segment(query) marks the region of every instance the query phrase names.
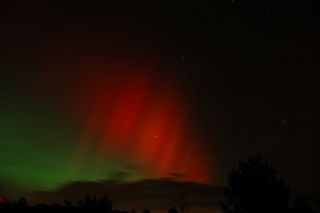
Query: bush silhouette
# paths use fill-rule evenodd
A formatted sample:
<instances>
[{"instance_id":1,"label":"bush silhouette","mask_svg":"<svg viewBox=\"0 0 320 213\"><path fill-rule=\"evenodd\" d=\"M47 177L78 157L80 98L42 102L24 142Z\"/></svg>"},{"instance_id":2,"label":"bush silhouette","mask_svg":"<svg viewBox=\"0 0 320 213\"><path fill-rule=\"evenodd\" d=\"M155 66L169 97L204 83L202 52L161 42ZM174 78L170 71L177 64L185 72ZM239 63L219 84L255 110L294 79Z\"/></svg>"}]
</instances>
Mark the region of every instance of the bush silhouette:
<instances>
[{"instance_id":1,"label":"bush silhouette","mask_svg":"<svg viewBox=\"0 0 320 213\"><path fill-rule=\"evenodd\" d=\"M240 161L238 168L231 170L229 173L227 181L228 185L224 190L225 201L221 203L222 211L225 213L277 213L282 213L289 212L289 206L290 192L289 188L281 178L279 177L277 172L270 163L262 159L261 154L256 156L248 157L247 161Z\"/></svg>"}]
</instances>

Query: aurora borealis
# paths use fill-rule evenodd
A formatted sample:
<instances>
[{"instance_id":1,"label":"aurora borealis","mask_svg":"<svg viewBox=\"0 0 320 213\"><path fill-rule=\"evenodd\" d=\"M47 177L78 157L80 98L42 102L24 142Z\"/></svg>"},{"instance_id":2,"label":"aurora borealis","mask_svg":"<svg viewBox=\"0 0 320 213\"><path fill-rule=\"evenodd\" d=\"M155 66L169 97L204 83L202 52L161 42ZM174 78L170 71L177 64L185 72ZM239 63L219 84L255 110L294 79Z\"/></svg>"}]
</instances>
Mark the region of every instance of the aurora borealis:
<instances>
[{"instance_id":1,"label":"aurora borealis","mask_svg":"<svg viewBox=\"0 0 320 213\"><path fill-rule=\"evenodd\" d=\"M141 54L136 56L125 53L121 57L112 55L112 49L105 48L103 53L99 53L83 48L83 53L79 54L72 50L66 51L60 47L52 50L34 78L29 91L24 91L29 98L17 103L12 99L14 107L1 110L8 116L8 120L2 118L2 136L6 141L1 150L1 160L11 162L10 166L1 170L2 181L19 183L20 190L52 190L67 182L74 181L96 181L115 178L127 181L148 178L168 178L178 181L188 181L202 183L210 183L209 169L205 162L205 147L200 143L199 132L190 131L190 110L187 99L178 82L166 81L165 77L160 75L157 69L161 69L160 60L153 57L146 57ZM16 156L15 161L11 159L12 154Z\"/></svg>"},{"instance_id":2,"label":"aurora borealis","mask_svg":"<svg viewBox=\"0 0 320 213\"><path fill-rule=\"evenodd\" d=\"M207 206L213 194L220 192L221 187L225 185L229 171L236 166L239 160L259 153L266 159L271 161L295 193L319 198L319 135L318 131L319 115L319 37L316 32L313 5L300 2L230 0L197 2L171 0L137 1L103 1L67 0L62 1L18 0L2 0L0 4L0 198L7 202L20 196L38 195L37 200L61 200L64 195L76 198L82 197L84 188L89 193L92 185L103 195L103 189L107 189L119 199L123 198L129 208L139 202L142 209L147 201L154 204L159 201L150 199L159 190L158 198L169 203L168 198L178 198L180 192L174 192L176 188L189 188L188 192L197 200L199 208L217 206L219 201L215 200ZM130 190L139 189L131 204ZM128 185L125 196L117 191ZM191 194L199 187L201 194Z\"/></svg>"},{"instance_id":3,"label":"aurora borealis","mask_svg":"<svg viewBox=\"0 0 320 213\"><path fill-rule=\"evenodd\" d=\"M85 77L80 77L75 83L80 86L76 89L74 97L79 97L80 113L84 122L84 133L83 140L80 144L77 153L80 158L92 145L97 151L98 158L110 155L115 155L131 164L142 166L144 171L137 175L156 177L163 177L175 175L177 179L201 182L205 183L209 181L208 170L203 164L204 148L195 140L199 140L193 134L187 132L187 104L171 84L164 86L153 82L155 68L145 65L140 65L136 63L119 66L110 64L100 66L101 71L97 76L87 71ZM98 140L96 144L92 144L94 140ZM81 85L86 85L85 89Z\"/></svg>"}]
</instances>

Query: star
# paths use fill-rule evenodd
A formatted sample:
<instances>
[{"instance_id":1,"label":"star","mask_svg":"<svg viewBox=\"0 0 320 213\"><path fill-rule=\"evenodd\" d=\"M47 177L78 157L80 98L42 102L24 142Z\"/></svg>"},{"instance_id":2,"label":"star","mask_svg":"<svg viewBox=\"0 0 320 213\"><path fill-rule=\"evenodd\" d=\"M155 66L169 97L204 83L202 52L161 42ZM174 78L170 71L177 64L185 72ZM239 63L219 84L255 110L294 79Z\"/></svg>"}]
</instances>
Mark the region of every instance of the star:
<instances>
[{"instance_id":1,"label":"star","mask_svg":"<svg viewBox=\"0 0 320 213\"><path fill-rule=\"evenodd\" d=\"M287 126L287 119L283 119L282 122L282 126L285 127Z\"/></svg>"}]
</instances>

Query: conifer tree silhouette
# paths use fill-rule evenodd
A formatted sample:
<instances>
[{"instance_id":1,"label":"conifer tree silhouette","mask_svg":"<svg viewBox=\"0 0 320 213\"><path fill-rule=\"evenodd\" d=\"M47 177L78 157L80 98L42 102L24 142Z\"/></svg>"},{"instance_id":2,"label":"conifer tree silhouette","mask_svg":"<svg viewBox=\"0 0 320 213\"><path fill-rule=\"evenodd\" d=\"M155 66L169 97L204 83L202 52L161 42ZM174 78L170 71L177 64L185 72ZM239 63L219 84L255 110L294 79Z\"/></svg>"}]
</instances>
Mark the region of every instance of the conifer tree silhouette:
<instances>
[{"instance_id":1,"label":"conifer tree silhouette","mask_svg":"<svg viewBox=\"0 0 320 213\"><path fill-rule=\"evenodd\" d=\"M279 177L277 172L270 163L262 159L261 155L250 156L246 161L241 161L236 169L230 170L227 181L228 185L225 189L224 193L225 201L221 202L222 211L225 213L271 213L284 213L289 212L289 208L290 190L283 180Z\"/></svg>"}]
</instances>

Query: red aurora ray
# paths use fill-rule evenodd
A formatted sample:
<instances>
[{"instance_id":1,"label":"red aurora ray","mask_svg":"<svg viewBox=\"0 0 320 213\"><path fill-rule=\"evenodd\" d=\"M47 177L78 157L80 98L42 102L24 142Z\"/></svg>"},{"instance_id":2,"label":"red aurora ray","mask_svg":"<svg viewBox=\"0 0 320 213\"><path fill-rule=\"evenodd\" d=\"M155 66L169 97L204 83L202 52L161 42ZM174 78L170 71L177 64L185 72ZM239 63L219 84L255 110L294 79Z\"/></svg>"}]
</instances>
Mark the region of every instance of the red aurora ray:
<instances>
[{"instance_id":1,"label":"red aurora ray","mask_svg":"<svg viewBox=\"0 0 320 213\"><path fill-rule=\"evenodd\" d=\"M110 60L99 61L82 58L80 60L53 62L58 69L62 66L72 69L69 75L64 74L64 78L68 85L69 94L74 110L78 116L84 130L83 138L75 155L79 157L85 154L88 147L96 147L98 155L115 154L150 169L149 174L152 178L170 177L180 181L191 181L205 183L209 182L209 172L205 149L202 145L196 131L189 133L188 103L181 96L176 86L167 82L163 84L157 80L157 73L153 63L140 63L136 61L147 61L139 59L132 63L128 63L128 60L110 62ZM99 137L99 145L95 144ZM46 78L54 78L52 75Z\"/></svg>"}]
</instances>

